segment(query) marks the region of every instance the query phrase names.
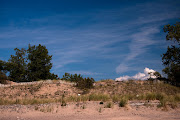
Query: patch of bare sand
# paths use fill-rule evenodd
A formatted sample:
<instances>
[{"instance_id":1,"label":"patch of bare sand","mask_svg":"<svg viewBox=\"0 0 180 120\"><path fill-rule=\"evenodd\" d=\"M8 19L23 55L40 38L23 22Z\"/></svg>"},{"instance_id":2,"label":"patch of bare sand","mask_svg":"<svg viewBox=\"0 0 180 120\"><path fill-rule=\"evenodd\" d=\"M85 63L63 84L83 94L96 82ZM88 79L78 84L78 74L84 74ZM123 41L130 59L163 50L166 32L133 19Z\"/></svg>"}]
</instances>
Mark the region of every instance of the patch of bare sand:
<instances>
[{"instance_id":1,"label":"patch of bare sand","mask_svg":"<svg viewBox=\"0 0 180 120\"><path fill-rule=\"evenodd\" d=\"M104 108L105 105L100 105L99 102L87 102L85 103L70 103L66 106L63 107L58 104L53 104L33 105L18 105L0 106L0 120L175 120L180 119L180 111L179 107L176 109L169 109L168 111L164 111L159 108L155 107L137 106L130 106L122 108L118 107L117 103L111 108Z\"/></svg>"}]
</instances>

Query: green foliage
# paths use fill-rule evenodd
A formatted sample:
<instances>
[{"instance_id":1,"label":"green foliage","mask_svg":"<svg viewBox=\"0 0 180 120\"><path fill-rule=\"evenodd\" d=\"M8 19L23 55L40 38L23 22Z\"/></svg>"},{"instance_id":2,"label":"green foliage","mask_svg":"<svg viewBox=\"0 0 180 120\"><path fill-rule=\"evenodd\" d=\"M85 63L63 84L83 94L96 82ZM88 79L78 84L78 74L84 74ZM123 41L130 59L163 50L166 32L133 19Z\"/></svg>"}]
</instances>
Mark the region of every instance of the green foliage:
<instances>
[{"instance_id":1,"label":"green foliage","mask_svg":"<svg viewBox=\"0 0 180 120\"><path fill-rule=\"evenodd\" d=\"M110 100L110 96L105 94L90 94L89 97L89 101L101 101L105 102L109 100Z\"/></svg>"},{"instance_id":2,"label":"green foliage","mask_svg":"<svg viewBox=\"0 0 180 120\"><path fill-rule=\"evenodd\" d=\"M156 72L153 73L154 76L156 76L156 78L161 78L162 77L160 73L156 71Z\"/></svg>"},{"instance_id":3,"label":"green foliage","mask_svg":"<svg viewBox=\"0 0 180 120\"><path fill-rule=\"evenodd\" d=\"M68 73L66 73L64 74L62 79L68 81L75 82L76 83L76 87L81 88L79 89L84 89L84 90L93 88L93 83L96 81L92 78L87 77L89 78L83 78L81 74L77 75L79 74L73 74L75 75Z\"/></svg>"},{"instance_id":4,"label":"green foliage","mask_svg":"<svg viewBox=\"0 0 180 120\"><path fill-rule=\"evenodd\" d=\"M122 98L119 103L119 107L125 107L127 104L128 100L126 98Z\"/></svg>"},{"instance_id":5,"label":"green foliage","mask_svg":"<svg viewBox=\"0 0 180 120\"><path fill-rule=\"evenodd\" d=\"M62 79L67 81L74 82L81 81L79 80L83 79L82 75L81 74L77 75L79 74L73 74L75 75L68 73L66 73L64 74Z\"/></svg>"},{"instance_id":6,"label":"green foliage","mask_svg":"<svg viewBox=\"0 0 180 120\"><path fill-rule=\"evenodd\" d=\"M48 51L45 46L43 46L39 44L38 46L33 46L29 45L29 47L27 51L28 51L28 59L30 62L28 64L28 76L29 80L35 81L41 79L45 80L46 79L50 78L51 76L50 70L52 66L52 65L51 61L52 57L51 55L48 55Z\"/></svg>"},{"instance_id":7,"label":"green foliage","mask_svg":"<svg viewBox=\"0 0 180 120\"><path fill-rule=\"evenodd\" d=\"M4 74L1 70L0 73L0 83L2 84L6 84L6 81L8 78L5 73Z\"/></svg>"},{"instance_id":8,"label":"green foliage","mask_svg":"<svg viewBox=\"0 0 180 120\"><path fill-rule=\"evenodd\" d=\"M71 79L69 78L71 78L69 73L65 73L63 76L62 80L71 81ZM72 75L71 74L71 76L72 76Z\"/></svg>"},{"instance_id":9,"label":"green foliage","mask_svg":"<svg viewBox=\"0 0 180 120\"><path fill-rule=\"evenodd\" d=\"M8 72L7 71L7 62L0 60L0 71L2 71L4 73Z\"/></svg>"},{"instance_id":10,"label":"green foliage","mask_svg":"<svg viewBox=\"0 0 180 120\"><path fill-rule=\"evenodd\" d=\"M52 58L52 56L48 55L48 51L45 46L43 46L39 44L38 46L29 46L28 50L26 50L23 48L21 49L15 48L15 55L11 55L10 59L7 62L0 60L0 71L3 71L5 74L8 70L9 74L9 77L12 81L19 82L35 81L41 79L45 80L46 79L57 79L58 76L50 73L50 70L52 66L51 60Z\"/></svg>"},{"instance_id":11,"label":"green foliage","mask_svg":"<svg viewBox=\"0 0 180 120\"><path fill-rule=\"evenodd\" d=\"M162 107L166 108L167 106L167 99L163 98L165 99L161 99L160 102L160 104L156 106L158 107Z\"/></svg>"},{"instance_id":12,"label":"green foliage","mask_svg":"<svg viewBox=\"0 0 180 120\"><path fill-rule=\"evenodd\" d=\"M163 32L168 32L168 34L166 36L166 40L170 40L176 42L180 42L180 22L178 22L173 26L174 25L169 25L169 24L165 26L164 26L163 30L165 31Z\"/></svg>"},{"instance_id":13,"label":"green foliage","mask_svg":"<svg viewBox=\"0 0 180 120\"><path fill-rule=\"evenodd\" d=\"M57 77L59 76L53 73L51 75L50 73L49 79L54 80L60 79Z\"/></svg>"},{"instance_id":14,"label":"green foliage","mask_svg":"<svg viewBox=\"0 0 180 120\"><path fill-rule=\"evenodd\" d=\"M154 93L147 93L145 97L146 97L146 100L156 100L156 94Z\"/></svg>"},{"instance_id":15,"label":"green foliage","mask_svg":"<svg viewBox=\"0 0 180 120\"><path fill-rule=\"evenodd\" d=\"M168 80L168 82L174 85L179 86L180 84L180 22L177 22L174 26L172 25L166 25L164 28L164 32L168 32L166 38L166 40L170 40L176 42L174 43L178 43L175 45L171 45L171 47L168 46L167 51L162 57L162 61L164 65L167 68L163 69L163 72L168 75L169 82Z\"/></svg>"},{"instance_id":16,"label":"green foliage","mask_svg":"<svg viewBox=\"0 0 180 120\"><path fill-rule=\"evenodd\" d=\"M27 73L26 75L27 71L26 56L26 50L22 48L22 49L15 48L14 50L16 51L15 55L11 55L11 56L7 63L6 62L7 70L10 72L9 77L10 77L12 81L21 82L26 81L27 79Z\"/></svg>"},{"instance_id":17,"label":"green foliage","mask_svg":"<svg viewBox=\"0 0 180 120\"><path fill-rule=\"evenodd\" d=\"M5 80L9 79L8 78L5 73L4 71L6 66L6 62L5 62L1 60L0 61L0 83L5 84L7 82Z\"/></svg>"},{"instance_id":18,"label":"green foliage","mask_svg":"<svg viewBox=\"0 0 180 120\"><path fill-rule=\"evenodd\" d=\"M80 79L79 78L77 82L76 80L76 86L81 89L89 89L93 88L93 83L95 82L93 78L91 78L87 77L89 78Z\"/></svg>"}]
</instances>

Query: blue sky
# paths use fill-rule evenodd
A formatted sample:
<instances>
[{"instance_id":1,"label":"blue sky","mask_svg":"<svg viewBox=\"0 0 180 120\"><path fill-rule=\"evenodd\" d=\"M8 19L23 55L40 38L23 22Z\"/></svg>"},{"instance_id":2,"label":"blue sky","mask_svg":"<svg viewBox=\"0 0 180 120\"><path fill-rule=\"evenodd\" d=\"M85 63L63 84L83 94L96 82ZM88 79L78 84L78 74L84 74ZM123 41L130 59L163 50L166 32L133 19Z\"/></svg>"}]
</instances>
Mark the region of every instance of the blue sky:
<instances>
[{"instance_id":1,"label":"blue sky","mask_svg":"<svg viewBox=\"0 0 180 120\"><path fill-rule=\"evenodd\" d=\"M161 56L166 50L169 43L165 39L165 34L163 31L163 26L167 24L173 24L177 21L179 21L180 15L180 0L133 0L129 1L125 0L60 0L56 1L37 0L22 1L18 0L0 0L0 59L7 61L14 52L14 48L27 48L28 44L35 45L41 44L46 46L50 55L54 55L52 60L53 66L51 72L57 74L61 77L66 72L73 73L80 73L85 77L89 76L95 78L95 80L106 79L113 79L125 75L132 76L139 72L143 72L145 67L161 72L163 68L161 60Z\"/></svg>"}]
</instances>

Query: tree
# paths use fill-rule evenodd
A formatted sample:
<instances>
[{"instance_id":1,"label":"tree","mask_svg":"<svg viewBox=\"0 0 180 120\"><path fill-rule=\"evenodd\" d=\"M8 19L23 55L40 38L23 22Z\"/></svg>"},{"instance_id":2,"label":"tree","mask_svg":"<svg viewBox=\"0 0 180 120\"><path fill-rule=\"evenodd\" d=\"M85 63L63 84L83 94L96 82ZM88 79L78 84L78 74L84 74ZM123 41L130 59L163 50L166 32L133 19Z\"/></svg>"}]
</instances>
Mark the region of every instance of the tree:
<instances>
[{"instance_id":1,"label":"tree","mask_svg":"<svg viewBox=\"0 0 180 120\"><path fill-rule=\"evenodd\" d=\"M1 60L0 61L0 83L4 84L5 82L6 84L6 81L8 78L5 73L4 70L5 72L5 68L6 62Z\"/></svg>"},{"instance_id":2,"label":"tree","mask_svg":"<svg viewBox=\"0 0 180 120\"><path fill-rule=\"evenodd\" d=\"M84 78L82 78L77 81L76 82L76 86L81 89L89 89L93 88L93 83L95 82L93 78L88 78L90 77L86 78L82 79Z\"/></svg>"},{"instance_id":3,"label":"tree","mask_svg":"<svg viewBox=\"0 0 180 120\"><path fill-rule=\"evenodd\" d=\"M77 88L85 90L93 88L93 83L96 81L92 78L88 78L90 77L86 78L82 78L84 77L80 74L78 75L79 74L74 74L74 75L69 73L65 73L65 76L64 74L62 79L68 81L75 82L76 83L76 87L79 87Z\"/></svg>"},{"instance_id":4,"label":"tree","mask_svg":"<svg viewBox=\"0 0 180 120\"><path fill-rule=\"evenodd\" d=\"M28 50L26 50L23 48L21 49L15 48L15 55L11 55L10 59L7 62L0 60L0 73L1 71L0 78L4 79L7 72L9 72L9 79L16 82L20 82L35 81L41 79L45 80L46 79L56 79L59 77L53 73L51 75L50 70L53 64L49 61L51 61L52 57L51 55L48 55L48 51L45 46L43 46L39 44L38 46L29 46Z\"/></svg>"},{"instance_id":5,"label":"tree","mask_svg":"<svg viewBox=\"0 0 180 120\"><path fill-rule=\"evenodd\" d=\"M160 73L156 71L156 72L153 73L154 76L156 76L156 78L162 78L161 74Z\"/></svg>"},{"instance_id":6,"label":"tree","mask_svg":"<svg viewBox=\"0 0 180 120\"><path fill-rule=\"evenodd\" d=\"M7 72L6 67L6 62L1 60L0 61L0 71L6 73Z\"/></svg>"},{"instance_id":7,"label":"tree","mask_svg":"<svg viewBox=\"0 0 180 120\"><path fill-rule=\"evenodd\" d=\"M164 55L163 53L162 60L163 64L165 67L165 69L163 69L163 72L168 75L168 79L171 81L168 81L172 84L179 86L180 84L180 22L178 22L174 25L169 25L169 24L165 26L164 27L164 32L168 32L166 36L166 40L169 40L174 42L176 44L169 46L168 46L167 51Z\"/></svg>"},{"instance_id":8,"label":"tree","mask_svg":"<svg viewBox=\"0 0 180 120\"><path fill-rule=\"evenodd\" d=\"M52 75L50 72L50 70L52 67L52 62L51 64L52 56L53 55L48 55L48 51L44 45L43 47L40 43L38 46L33 46L29 45L29 47L27 51L28 51L28 58L29 62L28 65L28 79L32 81L35 81L41 79L45 80L46 79L51 79Z\"/></svg>"},{"instance_id":9,"label":"tree","mask_svg":"<svg viewBox=\"0 0 180 120\"><path fill-rule=\"evenodd\" d=\"M11 56L7 63L6 62L6 66L5 69L10 72L9 77L10 77L12 81L20 82L27 81L27 77L26 73L27 71L26 56L26 51L23 47L22 49L15 48L14 50L16 51L15 55L11 55Z\"/></svg>"},{"instance_id":10,"label":"tree","mask_svg":"<svg viewBox=\"0 0 180 120\"><path fill-rule=\"evenodd\" d=\"M64 80L71 81L72 77L72 73L71 75L71 77L69 73L66 73L64 74L62 79Z\"/></svg>"},{"instance_id":11,"label":"tree","mask_svg":"<svg viewBox=\"0 0 180 120\"><path fill-rule=\"evenodd\" d=\"M166 40L170 40L176 42L178 42L180 45L180 22L177 22L174 26L169 24L164 26L163 30L165 31L163 32L168 32L168 34L166 36Z\"/></svg>"},{"instance_id":12,"label":"tree","mask_svg":"<svg viewBox=\"0 0 180 120\"><path fill-rule=\"evenodd\" d=\"M75 75L68 73L66 73L64 74L62 79L65 80L72 82L76 82L83 78L81 74L77 75L78 74L73 74Z\"/></svg>"}]
</instances>

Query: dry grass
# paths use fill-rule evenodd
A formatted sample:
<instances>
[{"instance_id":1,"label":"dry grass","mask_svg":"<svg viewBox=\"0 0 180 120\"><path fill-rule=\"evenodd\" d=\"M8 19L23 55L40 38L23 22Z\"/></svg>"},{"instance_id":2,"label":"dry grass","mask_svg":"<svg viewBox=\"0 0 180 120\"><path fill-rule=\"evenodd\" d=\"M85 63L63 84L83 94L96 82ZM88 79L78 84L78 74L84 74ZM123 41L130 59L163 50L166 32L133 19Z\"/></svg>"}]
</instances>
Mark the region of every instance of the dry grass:
<instances>
[{"instance_id":1,"label":"dry grass","mask_svg":"<svg viewBox=\"0 0 180 120\"><path fill-rule=\"evenodd\" d=\"M26 105L31 104L29 105L37 104L41 104L50 103L57 102L57 100L55 99L17 99L13 100L5 99L0 99L0 105L4 105L19 104Z\"/></svg>"},{"instance_id":2,"label":"dry grass","mask_svg":"<svg viewBox=\"0 0 180 120\"><path fill-rule=\"evenodd\" d=\"M0 88L0 105L19 104L27 105L28 104L33 104L56 103L60 103L64 106L65 105L69 102L77 102L94 101L98 101L115 103L119 103L119 106L122 107L126 105L128 100L145 100L143 101L150 100L159 100L160 102L161 103L157 106L160 107L165 107L168 105L172 107L172 108L176 108L178 104L180 101L180 88L168 84L160 83L162 82L140 81L134 81L120 82L116 82L112 80L102 80L95 83L95 87L87 92L86 94L82 94L78 97L77 93L83 93L83 91L76 89L73 85L67 84L60 83L59 81L55 80L53 80L51 84L43 83L41 83L33 85L13 86L6 88ZM53 91L55 92L39 94L45 90L48 88L47 92L51 91L55 90ZM28 96L31 95L31 97ZM16 99L11 99L14 98Z\"/></svg>"},{"instance_id":3,"label":"dry grass","mask_svg":"<svg viewBox=\"0 0 180 120\"><path fill-rule=\"evenodd\" d=\"M113 103L111 102L107 102L109 103L105 103L107 104L103 107L106 108L112 108L113 107Z\"/></svg>"}]
</instances>

